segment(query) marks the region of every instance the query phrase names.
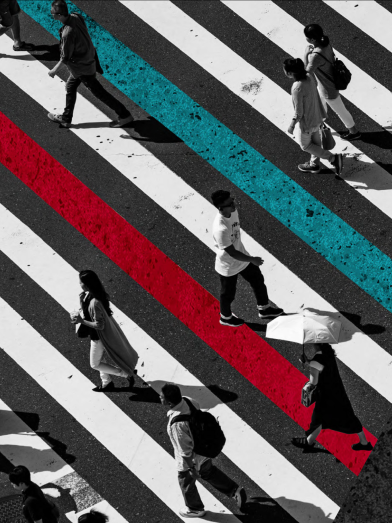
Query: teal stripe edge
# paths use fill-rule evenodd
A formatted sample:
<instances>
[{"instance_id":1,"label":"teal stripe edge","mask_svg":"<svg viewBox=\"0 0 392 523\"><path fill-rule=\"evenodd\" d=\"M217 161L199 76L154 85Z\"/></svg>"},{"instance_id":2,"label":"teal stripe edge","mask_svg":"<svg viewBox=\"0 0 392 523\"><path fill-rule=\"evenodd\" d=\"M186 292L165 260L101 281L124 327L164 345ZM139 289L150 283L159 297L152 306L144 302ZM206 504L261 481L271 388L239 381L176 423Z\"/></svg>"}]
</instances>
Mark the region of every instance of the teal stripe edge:
<instances>
[{"instance_id":1,"label":"teal stripe edge","mask_svg":"<svg viewBox=\"0 0 392 523\"><path fill-rule=\"evenodd\" d=\"M72 3L67 1L69 10L83 15L104 69L108 69L103 75L114 85L143 109L178 136L188 146L333 265L357 285L392 313L390 293L392 278L392 263L391 259L255 150L142 59ZM19 4L26 13L53 35L57 37L60 24L50 17L50 2L43 0L20 0Z\"/></svg>"}]
</instances>

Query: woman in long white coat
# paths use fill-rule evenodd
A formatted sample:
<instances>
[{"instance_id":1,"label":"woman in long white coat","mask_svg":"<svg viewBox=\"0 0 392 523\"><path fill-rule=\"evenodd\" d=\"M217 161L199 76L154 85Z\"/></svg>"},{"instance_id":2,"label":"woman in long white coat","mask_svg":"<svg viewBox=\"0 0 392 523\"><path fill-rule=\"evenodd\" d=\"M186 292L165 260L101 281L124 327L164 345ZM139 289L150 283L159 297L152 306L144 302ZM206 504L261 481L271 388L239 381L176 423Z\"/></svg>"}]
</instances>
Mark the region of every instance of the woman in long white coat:
<instances>
[{"instance_id":1,"label":"woman in long white coat","mask_svg":"<svg viewBox=\"0 0 392 523\"><path fill-rule=\"evenodd\" d=\"M71 322L80 323L93 330L96 335L91 337L90 363L92 368L100 372L101 385L94 390L107 392L115 389L112 380L113 375L128 379L130 389L134 384L135 369L138 359L138 355L128 341L120 327L113 317L110 307L109 296L95 272L91 270L84 270L79 273L80 285L85 294L81 299L81 303L88 303L88 307L83 307L85 317L83 318L80 313L76 316L71 316ZM117 366L102 362L105 350Z\"/></svg>"}]
</instances>

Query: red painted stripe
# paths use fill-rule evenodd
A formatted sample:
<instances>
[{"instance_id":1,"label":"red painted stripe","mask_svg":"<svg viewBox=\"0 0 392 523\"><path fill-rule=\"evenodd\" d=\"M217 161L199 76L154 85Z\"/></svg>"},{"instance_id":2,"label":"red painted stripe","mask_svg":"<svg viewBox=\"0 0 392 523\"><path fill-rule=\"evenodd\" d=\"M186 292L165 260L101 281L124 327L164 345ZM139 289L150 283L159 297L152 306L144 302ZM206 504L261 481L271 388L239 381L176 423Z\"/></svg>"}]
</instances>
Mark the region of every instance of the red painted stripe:
<instances>
[{"instance_id":1,"label":"red painted stripe","mask_svg":"<svg viewBox=\"0 0 392 523\"><path fill-rule=\"evenodd\" d=\"M103 201L51 156L4 115L0 112L0 161L15 175L123 270L281 409L303 428L308 428L312 410L304 408L299 401L301 389L308 379L247 326L236 329L225 328L218 323L219 305L217 300ZM359 441L356 435L344 435L331 431L323 431L318 438L319 442L353 472L358 475L370 453L352 451L351 444ZM366 431L371 442L375 445L376 438Z\"/></svg>"}]
</instances>

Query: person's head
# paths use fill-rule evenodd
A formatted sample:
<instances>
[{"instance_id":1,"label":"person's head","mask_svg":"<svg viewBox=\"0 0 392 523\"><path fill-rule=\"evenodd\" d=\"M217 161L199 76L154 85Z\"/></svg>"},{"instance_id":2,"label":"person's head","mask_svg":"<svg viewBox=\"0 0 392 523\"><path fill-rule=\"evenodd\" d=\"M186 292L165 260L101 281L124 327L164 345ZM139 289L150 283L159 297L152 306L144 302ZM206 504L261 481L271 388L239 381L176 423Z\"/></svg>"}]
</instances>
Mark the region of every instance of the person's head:
<instances>
[{"instance_id":1,"label":"person's head","mask_svg":"<svg viewBox=\"0 0 392 523\"><path fill-rule=\"evenodd\" d=\"M299 58L294 59L288 58L283 63L283 69L287 77L291 78L297 81L303 80L307 78L307 73L303 61Z\"/></svg>"},{"instance_id":2,"label":"person's head","mask_svg":"<svg viewBox=\"0 0 392 523\"><path fill-rule=\"evenodd\" d=\"M316 353L320 352L327 355L333 355L336 353L333 349L330 344L324 343L305 343L304 346L305 362L302 363L313 361L312 360L316 354Z\"/></svg>"},{"instance_id":3,"label":"person's head","mask_svg":"<svg viewBox=\"0 0 392 523\"><path fill-rule=\"evenodd\" d=\"M54 0L52 3L51 10L51 14L54 19L59 21L63 23L68 19L69 13L67 5L65 1L63 0Z\"/></svg>"},{"instance_id":4,"label":"person's head","mask_svg":"<svg viewBox=\"0 0 392 523\"><path fill-rule=\"evenodd\" d=\"M324 35L323 30L321 26L317 24L309 24L304 28L304 32L307 42L317 47L325 47L329 44L329 40L328 36Z\"/></svg>"},{"instance_id":5,"label":"person's head","mask_svg":"<svg viewBox=\"0 0 392 523\"><path fill-rule=\"evenodd\" d=\"M79 274L80 285L83 291L89 292L92 296L98 300L103 304L106 311L109 315L112 315L112 312L110 308L109 301L110 298L99 278L95 272L91 270L82 270Z\"/></svg>"},{"instance_id":6,"label":"person's head","mask_svg":"<svg viewBox=\"0 0 392 523\"><path fill-rule=\"evenodd\" d=\"M160 399L161 403L170 409L171 408L178 404L182 401L182 396L181 391L178 385L170 383L166 383L161 390Z\"/></svg>"},{"instance_id":7,"label":"person's head","mask_svg":"<svg viewBox=\"0 0 392 523\"><path fill-rule=\"evenodd\" d=\"M230 191L220 190L216 190L211 195L211 199L213 204L220 212L223 216L228 217L236 210L234 199L230 195Z\"/></svg>"},{"instance_id":8,"label":"person's head","mask_svg":"<svg viewBox=\"0 0 392 523\"><path fill-rule=\"evenodd\" d=\"M106 515L102 513L92 509L89 513L82 514L82 515L78 517L78 523L105 523L110 519Z\"/></svg>"},{"instance_id":9,"label":"person's head","mask_svg":"<svg viewBox=\"0 0 392 523\"><path fill-rule=\"evenodd\" d=\"M15 489L22 491L26 489L31 483L31 478L30 471L25 466L21 465L16 467L9 473L9 480Z\"/></svg>"}]
</instances>

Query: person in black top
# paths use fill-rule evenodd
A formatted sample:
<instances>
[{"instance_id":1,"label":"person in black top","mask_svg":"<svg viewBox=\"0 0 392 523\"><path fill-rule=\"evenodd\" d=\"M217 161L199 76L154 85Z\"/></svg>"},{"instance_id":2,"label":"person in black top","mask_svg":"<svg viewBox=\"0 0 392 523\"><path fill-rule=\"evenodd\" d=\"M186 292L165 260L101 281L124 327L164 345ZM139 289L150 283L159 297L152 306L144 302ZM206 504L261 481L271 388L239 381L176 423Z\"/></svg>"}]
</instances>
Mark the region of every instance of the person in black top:
<instances>
[{"instance_id":1,"label":"person in black top","mask_svg":"<svg viewBox=\"0 0 392 523\"><path fill-rule=\"evenodd\" d=\"M305 344L304 349L306 361L310 371L310 387L318 386L316 400L309 429L305 433L307 437L293 438L292 442L295 446L309 449L315 445L315 441L322 429L329 429L347 434L358 434L360 442L352 445L353 450L371 451L374 447L367 440L361 423L354 412L339 373L334 351L330 345L325 343L318 344Z\"/></svg>"},{"instance_id":2,"label":"person in black top","mask_svg":"<svg viewBox=\"0 0 392 523\"><path fill-rule=\"evenodd\" d=\"M59 516L57 507L46 499L40 487L31 481L30 471L24 466L21 465L14 468L9 475L9 479L15 489L20 491L22 494L23 513L25 518L28 523L57 523Z\"/></svg>"}]
</instances>

